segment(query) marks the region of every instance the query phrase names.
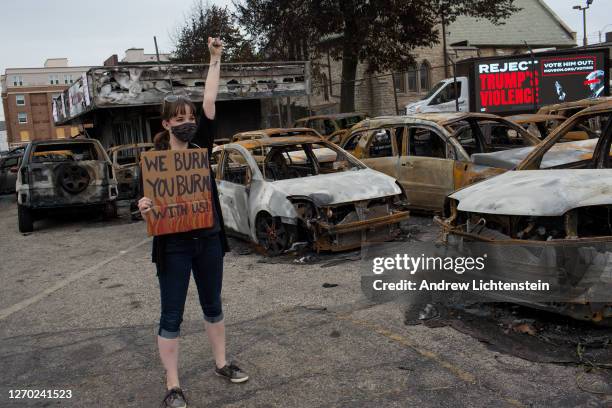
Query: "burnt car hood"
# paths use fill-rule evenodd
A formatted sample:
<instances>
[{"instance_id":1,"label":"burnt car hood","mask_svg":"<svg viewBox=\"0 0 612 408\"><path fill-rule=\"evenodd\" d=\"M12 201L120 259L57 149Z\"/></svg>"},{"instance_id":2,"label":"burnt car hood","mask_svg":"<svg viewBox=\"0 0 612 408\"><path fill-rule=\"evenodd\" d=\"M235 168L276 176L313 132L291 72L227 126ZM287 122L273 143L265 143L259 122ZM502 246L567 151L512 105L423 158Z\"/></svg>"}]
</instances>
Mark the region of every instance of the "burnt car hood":
<instances>
[{"instance_id":1,"label":"burnt car hood","mask_svg":"<svg viewBox=\"0 0 612 408\"><path fill-rule=\"evenodd\" d=\"M401 190L392 177L371 169L360 169L328 174L283 180L271 182L274 188L288 196L308 196L318 205L330 205L372 199L401 194Z\"/></svg>"},{"instance_id":2,"label":"burnt car hood","mask_svg":"<svg viewBox=\"0 0 612 408\"><path fill-rule=\"evenodd\" d=\"M454 199L459 201L458 210L466 212L511 215L538 216L560 216L572 209L587 206L612 204L612 169L562 169L558 170L529 170L508 172L462 189L449 196Z\"/></svg>"},{"instance_id":3,"label":"burnt car hood","mask_svg":"<svg viewBox=\"0 0 612 408\"><path fill-rule=\"evenodd\" d=\"M596 146L598 139L589 139L579 141L562 143L554 145L544 156L541 165L542 168L549 168L590 158ZM471 161L475 164L505 169L514 169L536 146L525 147L488 153L476 153L471 155Z\"/></svg>"}]
</instances>

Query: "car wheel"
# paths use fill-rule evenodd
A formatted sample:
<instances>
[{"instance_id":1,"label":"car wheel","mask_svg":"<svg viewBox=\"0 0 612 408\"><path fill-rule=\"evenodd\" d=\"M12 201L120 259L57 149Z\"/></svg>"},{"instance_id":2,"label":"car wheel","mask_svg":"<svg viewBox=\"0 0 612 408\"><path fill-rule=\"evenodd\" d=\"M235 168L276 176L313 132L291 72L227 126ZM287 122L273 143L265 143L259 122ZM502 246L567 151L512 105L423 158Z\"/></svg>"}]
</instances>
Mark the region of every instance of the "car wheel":
<instances>
[{"instance_id":1,"label":"car wheel","mask_svg":"<svg viewBox=\"0 0 612 408\"><path fill-rule=\"evenodd\" d=\"M266 213L258 215L256 222L256 234L259 244L263 247L269 255L274 256L281 254L287 247L289 239L288 238L288 233L286 228L279 219L273 217Z\"/></svg>"},{"instance_id":2,"label":"car wheel","mask_svg":"<svg viewBox=\"0 0 612 408\"><path fill-rule=\"evenodd\" d=\"M59 166L57 171L58 175L58 181L64 190L71 194L77 194L85 190L89 185L91 178L87 170L82 166L70 163L66 163Z\"/></svg>"},{"instance_id":3,"label":"car wheel","mask_svg":"<svg viewBox=\"0 0 612 408\"><path fill-rule=\"evenodd\" d=\"M22 205L18 205L18 223L19 231L23 233L32 232L33 230L33 215L31 209Z\"/></svg>"},{"instance_id":4,"label":"car wheel","mask_svg":"<svg viewBox=\"0 0 612 408\"><path fill-rule=\"evenodd\" d=\"M103 218L107 220L117 218L117 204L114 200L113 202L106 203L103 208Z\"/></svg>"}]
</instances>

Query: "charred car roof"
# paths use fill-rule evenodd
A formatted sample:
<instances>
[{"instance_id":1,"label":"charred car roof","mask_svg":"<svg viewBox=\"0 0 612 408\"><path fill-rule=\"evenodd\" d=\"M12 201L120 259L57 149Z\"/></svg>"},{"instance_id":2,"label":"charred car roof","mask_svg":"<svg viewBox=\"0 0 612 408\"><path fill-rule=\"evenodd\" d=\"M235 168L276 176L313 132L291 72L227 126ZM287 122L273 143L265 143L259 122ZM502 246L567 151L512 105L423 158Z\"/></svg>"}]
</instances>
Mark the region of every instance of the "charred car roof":
<instances>
[{"instance_id":1,"label":"charred car roof","mask_svg":"<svg viewBox=\"0 0 612 408\"><path fill-rule=\"evenodd\" d=\"M485 113L463 112L447 112L445 113L423 113L399 116L382 116L366 119L354 125L351 131L356 130L361 128L365 129L381 127L402 124L408 124L428 122L432 122L442 127L459 121L471 119L481 119L500 120L505 121L505 118L492 114Z\"/></svg>"},{"instance_id":2,"label":"charred car roof","mask_svg":"<svg viewBox=\"0 0 612 408\"><path fill-rule=\"evenodd\" d=\"M335 114L319 115L310 116L301 118L296 120L297 121L301 121L317 119L339 119L348 117L359 116L367 116L366 114L358 112L351 112L347 113L339 113Z\"/></svg>"},{"instance_id":3,"label":"charred car roof","mask_svg":"<svg viewBox=\"0 0 612 408\"><path fill-rule=\"evenodd\" d=\"M301 128L272 128L256 130L237 133L234 137L240 136L257 135L261 135L265 136L270 137L277 135L283 135L292 136L293 134L308 133L313 133L318 134L314 129L308 128Z\"/></svg>"},{"instance_id":4,"label":"charred car roof","mask_svg":"<svg viewBox=\"0 0 612 408\"><path fill-rule=\"evenodd\" d=\"M565 116L560 115L556 115L542 114L537 113L533 114L523 114L508 116L504 118L516 123L521 124L544 122L551 120L559 120L563 121L567 119Z\"/></svg>"},{"instance_id":5,"label":"charred car roof","mask_svg":"<svg viewBox=\"0 0 612 408\"><path fill-rule=\"evenodd\" d=\"M558 104L550 105L545 106L539 109L537 113L544 114L548 112L555 111L560 111L574 108L578 108L583 107L585 108L607 102L612 101L612 97L601 97L597 98L589 98L576 101L559 103Z\"/></svg>"},{"instance_id":6,"label":"charred car roof","mask_svg":"<svg viewBox=\"0 0 612 408\"><path fill-rule=\"evenodd\" d=\"M137 143L133 144L127 144L115 146L111 147L107 150L109 154L116 151L126 149L133 148L137 148L144 147L142 148L154 147L154 143Z\"/></svg>"},{"instance_id":7,"label":"charred car roof","mask_svg":"<svg viewBox=\"0 0 612 408\"><path fill-rule=\"evenodd\" d=\"M316 136L301 135L301 136L276 137L272 138L267 138L246 140L234 142L228 145L235 144L245 147L247 149L252 149L257 147L268 146L277 146L290 144L311 143L320 143L326 141L322 137ZM226 145L224 145L217 147L223 149Z\"/></svg>"}]
</instances>

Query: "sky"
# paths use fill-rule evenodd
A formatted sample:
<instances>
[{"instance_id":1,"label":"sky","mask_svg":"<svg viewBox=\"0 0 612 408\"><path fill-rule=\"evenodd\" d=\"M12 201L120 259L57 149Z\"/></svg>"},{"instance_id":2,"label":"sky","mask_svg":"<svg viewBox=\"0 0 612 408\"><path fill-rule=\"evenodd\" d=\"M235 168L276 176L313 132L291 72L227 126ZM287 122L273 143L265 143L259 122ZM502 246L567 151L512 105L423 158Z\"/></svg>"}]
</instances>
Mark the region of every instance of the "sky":
<instances>
[{"instance_id":1,"label":"sky","mask_svg":"<svg viewBox=\"0 0 612 408\"><path fill-rule=\"evenodd\" d=\"M68 57L70 66L101 65L104 60L113 54L117 54L120 59L124 56L124 51L131 47L144 48L146 53L154 53L153 35L157 37L160 52L170 52L173 48L171 35L184 20L186 14L194 4L194 0L114 0L94 1L72 0L3 0L0 18L0 36L2 43L0 58L0 71L3 75L7 67L41 67L47 58ZM612 0L595 0L587 12L587 37L590 43L598 43L598 30L612 31ZM582 13L571 8L576 4L585 5L587 0L544 0L578 35L578 41L582 44ZM232 7L231 0L208 0L208 4ZM2 108L0 110L0 120L4 120Z\"/></svg>"}]
</instances>

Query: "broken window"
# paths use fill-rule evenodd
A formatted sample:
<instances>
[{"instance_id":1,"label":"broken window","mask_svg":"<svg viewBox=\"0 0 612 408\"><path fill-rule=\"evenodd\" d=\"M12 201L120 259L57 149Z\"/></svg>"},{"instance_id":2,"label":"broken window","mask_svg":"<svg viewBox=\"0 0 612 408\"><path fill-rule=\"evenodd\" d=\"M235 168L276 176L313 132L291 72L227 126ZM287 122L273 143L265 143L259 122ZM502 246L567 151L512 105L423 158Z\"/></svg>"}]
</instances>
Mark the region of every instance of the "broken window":
<instances>
[{"instance_id":1,"label":"broken window","mask_svg":"<svg viewBox=\"0 0 612 408\"><path fill-rule=\"evenodd\" d=\"M388 157L393 155L392 137L392 133L391 129L378 129L373 131L371 140L368 151L370 158L383 157Z\"/></svg>"},{"instance_id":2,"label":"broken window","mask_svg":"<svg viewBox=\"0 0 612 408\"><path fill-rule=\"evenodd\" d=\"M267 154L263 165L265 178L276 181L281 180L311 176L318 173L310 152L304 149L303 144L295 145L273 146Z\"/></svg>"},{"instance_id":3,"label":"broken window","mask_svg":"<svg viewBox=\"0 0 612 408\"><path fill-rule=\"evenodd\" d=\"M0 168L2 171L6 171L6 170L16 166L18 165L18 161L19 161L17 157L12 157L14 158L8 158L4 160L0 166Z\"/></svg>"},{"instance_id":4,"label":"broken window","mask_svg":"<svg viewBox=\"0 0 612 408\"><path fill-rule=\"evenodd\" d=\"M482 153L481 144L478 142L480 135L476 132L480 132L478 128L474 128L474 126L465 121L461 121L457 127L458 129L455 134L455 137L469 157L470 156L475 153Z\"/></svg>"},{"instance_id":5,"label":"broken window","mask_svg":"<svg viewBox=\"0 0 612 408\"><path fill-rule=\"evenodd\" d=\"M133 147L131 148L122 149L117 151L117 159L116 161L118 165L129 165L136 164L138 161L142 152L146 151L149 148L145 147Z\"/></svg>"},{"instance_id":6,"label":"broken window","mask_svg":"<svg viewBox=\"0 0 612 408\"><path fill-rule=\"evenodd\" d=\"M251 176L250 168L244 156L238 151L231 149L225 149L225 156L223 164L222 179L229 182L242 185L246 185L250 182Z\"/></svg>"},{"instance_id":7,"label":"broken window","mask_svg":"<svg viewBox=\"0 0 612 408\"><path fill-rule=\"evenodd\" d=\"M396 142L397 154L399 156L401 156L405 154L403 147L403 139L405 132L404 133L405 129L404 127L398 127L394 129L395 138Z\"/></svg>"},{"instance_id":8,"label":"broken window","mask_svg":"<svg viewBox=\"0 0 612 408\"><path fill-rule=\"evenodd\" d=\"M519 147L524 145L524 142L520 134L514 129L504 124L498 123L491 123L488 127L487 136L488 134L487 143L493 148Z\"/></svg>"},{"instance_id":9,"label":"broken window","mask_svg":"<svg viewBox=\"0 0 612 408\"><path fill-rule=\"evenodd\" d=\"M343 148L346 150L351 151L355 150L356 147L361 137L365 135L367 133L363 131L359 132L357 132L350 136L344 144Z\"/></svg>"},{"instance_id":10,"label":"broken window","mask_svg":"<svg viewBox=\"0 0 612 408\"><path fill-rule=\"evenodd\" d=\"M292 145L272 146L266 148L266 153L265 160L261 163L262 173L266 179L272 181L306 177L326 173L333 173L363 168L360 164L344 152L340 150L330 143L305 143Z\"/></svg>"},{"instance_id":11,"label":"broken window","mask_svg":"<svg viewBox=\"0 0 612 408\"><path fill-rule=\"evenodd\" d=\"M408 144L409 148L410 156L427 157L442 158L446 158L446 142L434 131L428 128L414 127L410 127L408 130L409 140Z\"/></svg>"},{"instance_id":12,"label":"broken window","mask_svg":"<svg viewBox=\"0 0 612 408\"><path fill-rule=\"evenodd\" d=\"M612 129L608 124L612 115L609 111L582 117L577 120L574 125L557 135L555 143L550 146L542 156L539 169L556 168L594 168L593 155L598 144L599 137L602 133L607 131L608 137ZM593 130L595 126L602 130Z\"/></svg>"},{"instance_id":13,"label":"broken window","mask_svg":"<svg viewBox=\"0 0 612 408\"><path fill-rule=\"evenodd\" d=\"M74 161L99 160L99 156L96 148L93 143L77 143L57 144L44 145L37 145L33 151L31 161L34 163L52 162L63 161Z\"/></svg>"},{"instance_id":14,"label":"broken window","mask_svg":"<svg viewBox=\"0 0 612 408\"><path fill-rule=\"evenodd\" d=\"M220 150L213 152L211 156L211 161L210 163L212 171L216 173L218 169L218 164L219 164L222 151L223 150Z\"/></svg>"}]
</instances>

